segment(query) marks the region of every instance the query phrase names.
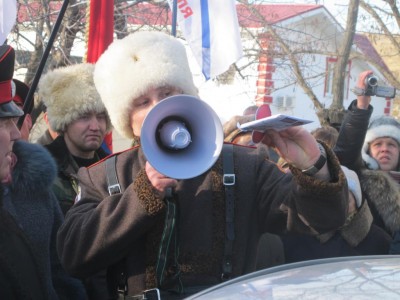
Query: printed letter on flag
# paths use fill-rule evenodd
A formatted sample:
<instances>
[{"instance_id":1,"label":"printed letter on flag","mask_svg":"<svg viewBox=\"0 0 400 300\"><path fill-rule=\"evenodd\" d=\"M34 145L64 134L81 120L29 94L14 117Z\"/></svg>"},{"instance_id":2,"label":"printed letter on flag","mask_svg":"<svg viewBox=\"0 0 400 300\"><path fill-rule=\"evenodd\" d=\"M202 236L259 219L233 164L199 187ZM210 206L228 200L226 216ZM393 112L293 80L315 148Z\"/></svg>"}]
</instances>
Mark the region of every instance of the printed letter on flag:
<instances>
[{"instance_id":1,"label":"printed letter on flag","mask_svg":"<svg viewBox=\"0 0 400 300\"><path fill-rule=\"evenodd\" d=\"M16 5L16 1L14 0L0 0L0 45L2 45L6 40L8 35L12 29L15 23L16 19L17 12Z\"/></svg>"},{"instance_id":2,"label":"printed letter on flag","mask_svg":"<svg viewBox=\"0 0 400 300\"><path fill-rule=\"evenodd\" d=\"M202 70L206 80L214 77L228 70L229 66L234 63L243 56L243 52L242 48L235 2L234 0L177 0L177 21L182 32ZM172 10L174 0L168 0Z\"/></svg>"}]
</instances>

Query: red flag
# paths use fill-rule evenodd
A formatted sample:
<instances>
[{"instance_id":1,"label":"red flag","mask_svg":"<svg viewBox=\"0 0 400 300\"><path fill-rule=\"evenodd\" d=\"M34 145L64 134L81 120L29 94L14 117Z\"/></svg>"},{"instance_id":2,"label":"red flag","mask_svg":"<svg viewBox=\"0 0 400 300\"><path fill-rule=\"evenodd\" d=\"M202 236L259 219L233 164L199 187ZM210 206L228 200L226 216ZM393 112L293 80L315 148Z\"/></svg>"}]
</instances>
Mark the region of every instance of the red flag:
<instances>
[{"instance_id":1,"label":"red flag","mask_svg":"<svg viewBox=\"0 0 400 300\"><path fill-rule=\"evenodd\" d=\"M95 63L101 55L113 41L114 25L114 0L90 0L88 4L87 25L86 29L88 38L87 43L86 61L89 63ZM103 145L105 147L107 152L112 153L112 133L108 133L105 138Z\"/></svg>"}]
</instances>

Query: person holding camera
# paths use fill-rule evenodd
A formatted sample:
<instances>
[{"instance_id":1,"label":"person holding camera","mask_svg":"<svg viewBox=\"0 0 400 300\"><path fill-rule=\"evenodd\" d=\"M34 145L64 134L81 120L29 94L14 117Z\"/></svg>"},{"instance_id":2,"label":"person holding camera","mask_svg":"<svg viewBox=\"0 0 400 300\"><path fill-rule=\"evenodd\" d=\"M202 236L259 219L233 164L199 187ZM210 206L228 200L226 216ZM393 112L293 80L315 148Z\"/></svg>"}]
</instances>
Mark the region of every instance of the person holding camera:
<instances>
[{"instance_id":1,"label":"person holding camera","mask_svg":"<svg viewBox=\"0 0 400 300\"><path fill-rule=\"evenodd\" d=\"M111 156L93 166L79 169L79 192L76 203L68 212L58 234L58 251L63 264L70 273L83 278L106 268L109 288L115 298L119 289L123 299L146 299L150 293L157 294L159 289L163 299L179 299L226 280L255 270L255 258L259 236L273 227L286 226L286 217L278 211L283 201L290 211L288 222L290 229L310 233L334 231L345 222L348 198L346 179L333 152L323 144L319 144L307 130L301 127L292 127L279 132L271 130L265 132L263 143L275 147L290 164L291 174L286 174L254 148L230 144L212 167L194 178L179 180L161 174L146 160L143 144ZM125 137L144 141L145 135L154 134L141 128L147 114L167 97L182 94L197 96L197 89L194 84L184 45L176 38L160 32L139 31L113 42L97 61L94 76L95 85L109 113L112 124ZM232 167L232 173L224 176L225 162ZM235 181L226 181L234 176ZM191 113L198 114L193 108Z\"/></svg>"},{"instance_id":2,"label":"person holding camera","mask_svg":"<svg viewBox=\"0 0 400 300\"><path fill-rule=\"evenodd\" d=\"M371 100L371 96L364 93L368 88L368 80L373 76L373 72L369 70L363 72L359 75L355 91L357 92L357 99L351 103L342 124L334 151L342 164L357 172L359 176L361 187L373 215L374 223L382 228L393 237L400 231L400 187L399 182L400 131L400 123L392 117L388 116L380 116L370 121L373 108L370 104Z\"/></svg>"}]
</instances>

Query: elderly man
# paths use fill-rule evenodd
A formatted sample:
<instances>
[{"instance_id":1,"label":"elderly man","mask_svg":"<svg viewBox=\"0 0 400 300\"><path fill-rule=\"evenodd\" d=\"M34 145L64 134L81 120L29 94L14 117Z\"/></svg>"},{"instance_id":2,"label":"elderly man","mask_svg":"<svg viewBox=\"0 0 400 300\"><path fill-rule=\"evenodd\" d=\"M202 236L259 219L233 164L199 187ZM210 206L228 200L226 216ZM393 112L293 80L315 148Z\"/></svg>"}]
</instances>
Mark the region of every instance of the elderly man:
<instances>
[{"instance_id":1,"label":"elderly man","mask_svg":"<svg viewBox=\"0 0 400 300\"><path fill-rule=\"evenodd\" d=\"M0 185L0 252L0 285L1 297L4 299L22 299L26 298L35 299L49 299L38 263L38 259L34 250L31 246L29 239L8 212L3 208L3 186ZM21 135L16 125L19 118L25 113L12 101L15 94L12 83L12 78L14 70L15 53L13 48L7 45L2 45L0 48L0 151L0 178L3 182L9 175L12 159L11 155L14 142L21 137Z\"/></svg>"},{"instance_id":2,"label":"elderly man","mask_svg":"<svg viewBox=\"0 0 400 300\"><path fill-rule=\"evenodd\" d=\"M58 250L64 266L75 276L86 276L102 268L108 268L109 287L115 297L120 282L125 299L143 299L150 293L146 289L160 288L163 299L178 299L227 279L255 270L256 247L261 233L287 223L278 221L281 214L276 213L283 202L290 211L290 228L310 233L317 232L321 233L335 229L344 223L347 207L347 189L344 176L334 155L327 147L318 144L311 134L301 127L293 127L280 132L266 131L263 142L274 147L290 162L293 175L284 173L255 149L236 145L223 151L223 157L232 155L235 177L234 192L225 192L222 161L218 159L216 163L202 174L190 179L178 180L161 174L146 159L141 146L135 147L88 168L81 168L78 174L80 191L77 202L68 213L58 236ZM114 127L127 138L135 138L140 142L143 121L149 112L165 98L178 94L197 95L197 90L193 82L184 46L175 38L160 32L136 32L121 40L115 41L101 57L96 65L94 76L96 86L109 112ZM119 182L120 191L108 190L107 175L110 171ZM282 231L286 228L275 228Z\"/></svg>"}]
</instances>

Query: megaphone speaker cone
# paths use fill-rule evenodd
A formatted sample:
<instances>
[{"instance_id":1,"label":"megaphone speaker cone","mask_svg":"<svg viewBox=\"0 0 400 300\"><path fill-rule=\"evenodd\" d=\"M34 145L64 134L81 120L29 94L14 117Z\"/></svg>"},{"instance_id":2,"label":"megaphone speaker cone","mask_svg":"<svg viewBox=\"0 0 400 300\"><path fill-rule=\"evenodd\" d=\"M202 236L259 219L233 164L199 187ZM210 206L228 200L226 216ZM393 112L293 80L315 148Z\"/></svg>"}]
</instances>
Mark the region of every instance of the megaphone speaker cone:
<instances>
[{"instance_id":1,"label":"megaphone speaker cone","mask_svg":"<svg viewBox=\"0 0 400 300\"><path fill-rule=\"evenodd\" d=\"M177 179L187 179L195 177L202 174L212 167L218 158L222 150L223 142L223 130L221 122L218 116L215 112L207 103L196 97L188 95L179 95L166 98L153 107L144 120L141 131L141 144L144 154L151 165L159 172L169 177Z\"/></svg>"}]
</instances>

